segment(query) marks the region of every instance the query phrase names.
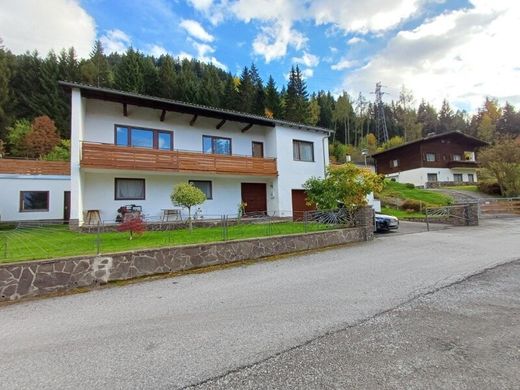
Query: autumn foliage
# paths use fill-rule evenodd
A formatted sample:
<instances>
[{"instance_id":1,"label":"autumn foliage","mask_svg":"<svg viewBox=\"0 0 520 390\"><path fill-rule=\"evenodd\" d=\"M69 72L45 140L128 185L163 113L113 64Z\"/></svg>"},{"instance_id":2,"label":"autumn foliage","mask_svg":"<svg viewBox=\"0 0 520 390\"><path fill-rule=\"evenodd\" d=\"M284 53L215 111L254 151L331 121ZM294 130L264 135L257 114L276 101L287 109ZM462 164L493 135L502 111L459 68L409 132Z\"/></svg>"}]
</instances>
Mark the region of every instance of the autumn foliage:
<instances>
[{"instance_id":1,"label":"autumn foliage","mask_svg":"<svg viewBox=\"0 0 520 390\"><path fill-rule=\"evenodd\" d=\"M139 215L135 215L130 213L125 215L123 222L119 226L118 224L117 230L120 232L129 232L130 235L129 238L131 241L133 239L134 235L139 236L143 234L145 230L145 225L141 216Z\"/></svg>"},{"instance_id":2,"label":"autumn foliage","mask_svg":"<svg viewBox=\"0 0 520 390\"><path fill-rule=\"evenodd\" d=\"M41 116L34 119L31 124L31 130L25 137L24 141L28 157L40 158L50 152L54 147L60 143L60 139L54 121L47 116Z\"/></svg>"}]
</instances>

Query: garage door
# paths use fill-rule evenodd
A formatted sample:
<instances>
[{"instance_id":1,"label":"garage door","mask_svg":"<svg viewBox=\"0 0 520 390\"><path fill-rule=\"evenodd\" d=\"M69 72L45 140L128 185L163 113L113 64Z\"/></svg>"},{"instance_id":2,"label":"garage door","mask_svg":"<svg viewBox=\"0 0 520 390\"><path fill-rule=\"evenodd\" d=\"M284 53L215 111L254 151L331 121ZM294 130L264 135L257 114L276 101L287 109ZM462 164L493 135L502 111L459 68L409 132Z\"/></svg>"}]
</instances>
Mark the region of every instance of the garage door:
<instances>
[{"instance_id":1,"label":"garage door","mask_svg":"<svg viewBox=\"0 0 520 390\"><path fill-rule=\"evenodd\" d=\"M315 205L307 205L307 198L306 194L304 190L292 190L292 204L293 220L298 221L303 220L305 210L306 211L311 211L316 210Z\"/></svg>"},{"instance_id":2,"label":"garage door","mask_svg":"<svg viewBox=\"0 0 520 390\"><path fill-rule=\"evenodd\" d=\"M247 204L245 208L245 213L258 212L266 212L267 208L267 200L266 183L242 183L241 185L242 201Z\"/></svg>"}]
</instances>

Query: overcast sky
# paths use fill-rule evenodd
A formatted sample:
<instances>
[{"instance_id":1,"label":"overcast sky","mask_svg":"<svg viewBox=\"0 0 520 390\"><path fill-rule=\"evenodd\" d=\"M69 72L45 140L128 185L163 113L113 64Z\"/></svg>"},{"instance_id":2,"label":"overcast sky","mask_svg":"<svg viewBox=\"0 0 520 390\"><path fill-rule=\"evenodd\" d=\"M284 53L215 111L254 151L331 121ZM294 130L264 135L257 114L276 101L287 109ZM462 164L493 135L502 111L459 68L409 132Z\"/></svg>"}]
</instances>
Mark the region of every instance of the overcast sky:
<instances>
[{"instance_id":1,"label":"overcast sky","mask_svg":"<svg viewBox=\"0 0 520 390\"><path fill-rule=\"evenodd\" d=\"M181 57L196 58L212 63L237 75L242 67L255 62L265 80L271 73L281 88L292 64L299 64L305 75L310 92L325 89L339 94L343 89L356 96L360 91L368 97L378 80L386 86L387 98L397 99L402 84L413 91L417 101L423 98L439 106L445 97L457 107L472 111L481 105L485 96L497 97L502 103L507 100L520 107L520 0L313 0L142 0L18 0L0 2L0 34L5 46L16 54L35 49L42 53L74 45L81 57L87 56L96 37L101 39L107 52L123 52L130 45L143 52L158 55L166 53Z\"/></svg>"}]
</instances>

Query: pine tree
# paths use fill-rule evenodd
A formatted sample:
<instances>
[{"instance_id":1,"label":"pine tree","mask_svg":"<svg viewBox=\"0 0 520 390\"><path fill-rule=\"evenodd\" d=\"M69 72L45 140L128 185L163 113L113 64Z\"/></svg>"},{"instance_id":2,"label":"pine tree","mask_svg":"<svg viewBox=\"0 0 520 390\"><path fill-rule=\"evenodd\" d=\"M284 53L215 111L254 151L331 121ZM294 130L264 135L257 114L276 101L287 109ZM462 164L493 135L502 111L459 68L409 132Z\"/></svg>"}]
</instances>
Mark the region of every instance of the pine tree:
<instances>
[{"instance_id":1,"label":"pine tree","mask_svg":"<svg viewBox=\"0 0 520 390\"><path fill-rule=\"evenodd\" d=\"M202 104L207 105L213 107L218 107L220 106L224 88L222 82L219 77L214 67L208 67L204 72L201 87L199 90L200 96L198 100Z\"/></svg>"},{"instance_id":2,"label":"pine tree","mask_svg":"<svg viewBox=\"0 0 520 390\"><path fill-rule=\"evenodd\" d=\"M150 56L145 57L141 57L141 65L143 77L143 86L142 93L153 96L157 96L160 86L158 70L155 64L154 58Z\"/></svg>"},{"instance_id":3,"label":"pine tree","mask_svg":"<svg viewBox=\"0 0 520 390\"><path fill-rule=\"evenodd\" d=\"M285 119L289 121L307 123L308 119L308 94L306 90L306 85L298 66L292 67L290 72L285 101Z\"/></svg>"},{"instance_id":4,"label":"pine tree","mask_svg":"<svg viewBox=\"0 0 520 390\"><path fill-rule=\"evenodd\" d=\"M9 109L8 105L9 99L9 82L11 74L10 69L8 65L8 61L7 54L2 45L2 42L0 38L0 139L5 139L6 128L9 123Z\"/></svg>"},{"instance_id":5,"label":"pine tree","mask_svg":"<svg viewBox=\"0 0 520 390\"><path fill-rule=\"evenodd\" d=\"M81 64L80 68L81 78L83 82L100 87L110 87L113 82L113 76L101 42L100 40L96 40L92 49L89 60L88 60Z\"/></svg>"},{"instance_id":6,"label":"pine tree","mask_svg":"<svg viewBox=\"0 0 520 390\"><path fill-rule=\"evenodd\" d=\"M176 74L174 62L173 58L169 55L162 55L159 61L159 86L158 95L165 98L172 99L176 98L175 94L176 86Z\"/></svg>"},{"instance_id":7,"label":"pine tree","mask_svg":"<svg viewBox=\"0 0 520 390\"><path fill-rule=\"evenodd\" d=\"M265 94L263 82L256 67L254 63L252 63L250 71L250 75L254 90L253 102L252 107L252 113L259 115L265 115L265 108L264 104Z\"/></svg>"},{"instance_id":8,"label":"pine tree","mask_svg":"<svg viewBox=\"0 0 520 390\"><path fill-rule=\"evenodd\" d=\"M238 88L238 94L239 100L237 110L242 112L251 113L253 112L253 109L255 97L255 87L252 80L250 70L245 66L240 77L240 82Z\"/></svg>"},{"instance_id":9,"label":"pine tree","mask_svg":"<svg viewBox=\"0 0 520 390\"><path fill-rule=\"evenodd\" d=\"M453 111L450 106L448 101L444 98L438 117L438 128L437 133L444 133L455 130L457 130L453 128L453 123L454 115Z\"/></svg>"},{"instance_id":10,"label":"pine tree","mask_svg":"<svg viewBox=\"0 0 520 390\"><path fill-rule=\"evenodd\" d=\"M431 133L436 133L438 126L438 120L437 113L434 107L430 104L422 100L418 108L417 116L417 120L422 126L423 137Z\"/></svg>"},{"instance_id":11,"label":"pine tree","mask_svg":"<svg viewBox=\"0 0 520 390\"><path fill-rule=\"evenodd\" d=\"M237 85L238 83L232 75L229 75L226 82L225 82L222 99L221 100L221 107L227 109L232 110L236 110L238 103L238 92Z\"/></svg>"},{"instance_id":12,"label":"pine tree","mask_svg":"<svg viewBox=\"0 0 520 390\"><path fill-rule=\"evenodd\" d=\"M265 90L264 104L265 110L263 115L274 118L281 118L282 110L281 101L280 96L276 88L275 82L272 76L269 77Z\"/></svg>"},{"instance_id":13,"label":"pine tree","mask_svg":"<svg viewBox=\"0 0 520 390\"><path fill-rule=\"evenodd\" d=\"M115 87L120 90L137 93L143 93L144 87L144 79L141 58L141 54L130 47L122 57L120 62L115 69Z\"/></svg>"},{"instance_id":14,"label":"pine tree","mask_svg":"<svg viewBox=\"0 0 520 390\"><path fill-rule=\"evenodd\" d=\"M502 114L500 118L497 122L496 128L497 132L503 135L507 135L516 136L520 135L520 112L516 112L515 107L508 102L507 101L502 110Z\"/></svg>"}]
</instances>

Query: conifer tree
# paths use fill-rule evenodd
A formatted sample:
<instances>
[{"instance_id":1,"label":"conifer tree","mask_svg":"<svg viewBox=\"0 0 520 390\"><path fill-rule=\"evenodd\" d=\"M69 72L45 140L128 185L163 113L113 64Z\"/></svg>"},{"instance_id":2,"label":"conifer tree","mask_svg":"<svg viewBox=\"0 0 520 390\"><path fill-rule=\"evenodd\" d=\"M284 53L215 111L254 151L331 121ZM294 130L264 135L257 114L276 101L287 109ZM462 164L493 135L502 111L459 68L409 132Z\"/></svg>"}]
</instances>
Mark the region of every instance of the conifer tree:
<instances>
[{"instance_id":1,"label":"conifer tree","mask_svg":"<svg viewBox=\"0 0 520 390\"><path fill-rule=\"evenodd\" d=\"M80 68L81 78L83 82L100 87L110 87L113 82L113 76L101 42L100 40L96 40L92 49L89 60L83 63Z\"/></svg>"},{"instance_id":2,"label":"conifer tree","mask_svg":"<svg viewBox=\"0 0 520 390\"><path fill-rule=\"evenodd\" d=\"M129 92L142 93L144 89L144 79L140 53L131 47L130 47L121 58L121 62L115 67L115 87L118 89Z\"/></svg>"},{"instance_id":3,"label":"conifer tree","mask_svg":"<svg viewBox=\"0 0 520 390\"><path fill-rule=\"evenodd\" d=\"M264 89L263 82L256 67L254 63L252 63L250 71L250 75L253 86L254 92L252 107L252 113L259 115L265 115L265 109L264 105L265 93Z\"/></svg>"},{"instance_id":4,"label":"conifer tree","mask_svg":"<svg viewBox=\"0 0 520 390\"><path fill-rule=\"evenodd\" d=\"M169 54L161 56L159 63L159 88L158 92L159 96L170 99L175 99L176 79L176 73L173 59Z\"/></svg>"},{"instance_id":5,"label":"conifer tree","mask_svg":"<svg viewBox=\"0 0 520 390\"><path fill-rule=\"evenodd\" d=\"M282 115L282 109L280 96L276 88L275 80L270 75L265 89L265 93L264 104L265 110L263 114L267 116L280 119Z\"/></svg>"},{"instance_id":6,"label":"conifer tree","mask_svg":"<svg viewBox=\"0 0 520 390\"><path fill-rule=\"evenodd\" d=\"M253 106L255 98L255 90L249 69L245 66L240 77L240 82L238 88L238 96L239 98L237 110L243 112L249 113L253 111Z\"/></svg>"}]
</instances>

